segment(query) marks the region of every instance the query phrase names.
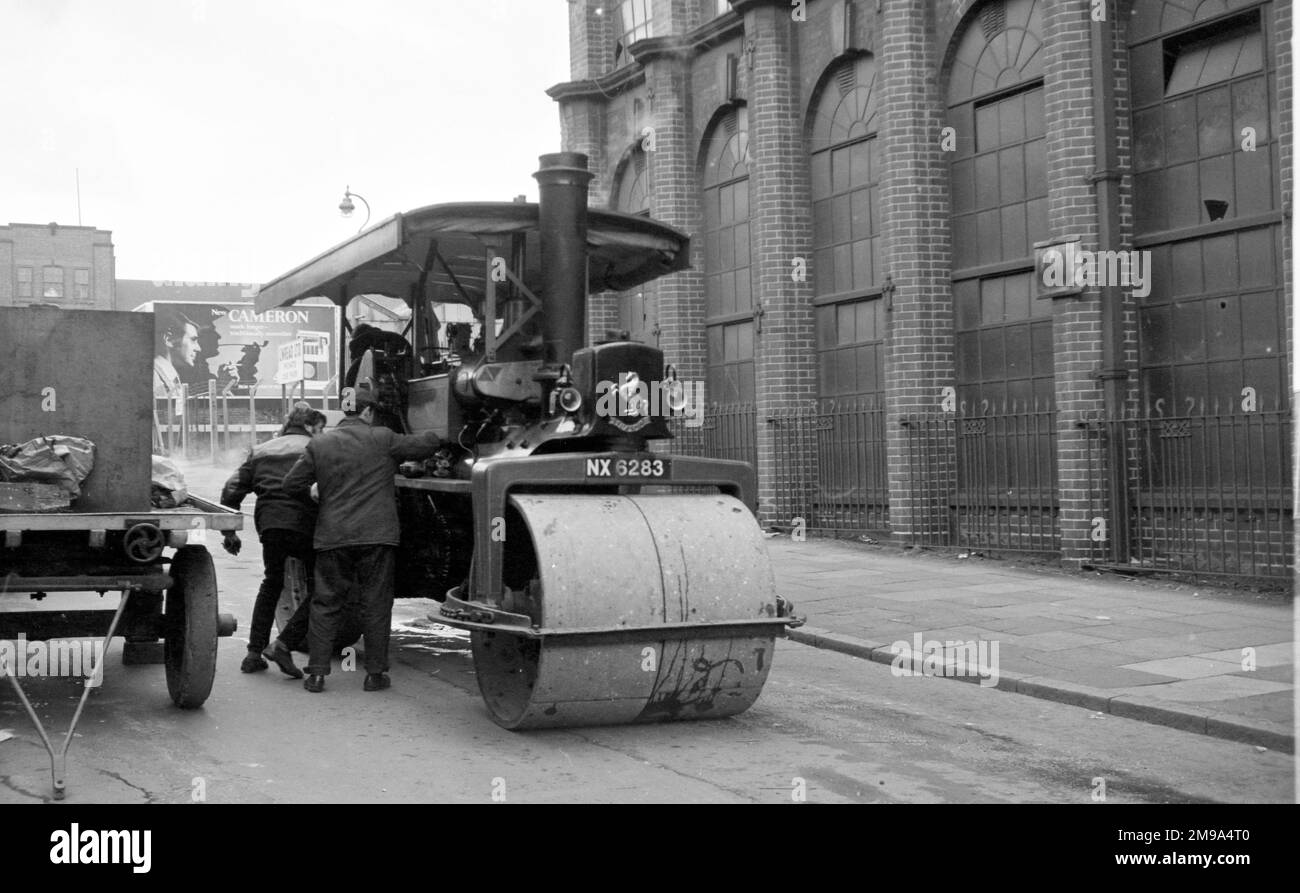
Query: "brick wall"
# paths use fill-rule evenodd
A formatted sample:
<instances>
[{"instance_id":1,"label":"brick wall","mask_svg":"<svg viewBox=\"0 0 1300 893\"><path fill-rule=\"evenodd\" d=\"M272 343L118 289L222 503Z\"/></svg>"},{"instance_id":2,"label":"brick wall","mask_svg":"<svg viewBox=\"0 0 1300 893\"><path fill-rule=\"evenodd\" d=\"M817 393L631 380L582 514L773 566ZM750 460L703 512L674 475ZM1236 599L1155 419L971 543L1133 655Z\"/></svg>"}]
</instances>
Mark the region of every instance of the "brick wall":
<instances>
[{"instance_id":1,"label":"brick wall","mask_svg":"<svg viewBox=\"0 0 1300 893\"><path fill-rule=\"evenodd\" d=\"M1078 236L1080 249L1098 251L1097 200L1091 176L1099 167L1095 144L1089 4L1046 4L1043 10L1045 60L1044 75L1049 228L1052 239ZM1102 363L1102 292L1093 287L1078 297L1055 300L1053 310L1053 342L1055 357L1055 387L1058 427L1057 451L1062 559L1081 560L1090 550L1090 520L1096 508L1096 487L1090 479L1087 434L1077 426L1082 418L1103 408L1103 392L1095 376Z\"/></svg>"},{"instance_id":2,"label":"brick wall","mask_svg":"<svg viewBox=\"0 0 1300 893\"><path fill-rule=\"evenodd\" d=\"M7 238L0 237L0 307L13 306L16 287L16 273L13 261L13 241Z\"/></svg>"},{"instance_id":3,"label":"brick wall","mask_svg":"<svg viewBox=\"0 0 1300 893\"><path fill-rule=\"evenodd\" d=\"M575 81L596 78L608 72L613 61L612 15L598 15L596 11L610 5L606 0L574 0L569 4L570 64L571 79Z\"/></svg>"},{"instance_id":4,"label":"brick wall","mask_svg":"<svg viewBox=\"0 0 1300 893\"><path fill-rule=\"evenodd\" d=\"M729 28L713 28L708 45L692 47L680 37L707 20L696 0L654 0L655 37L676 39L674 51L659 50L644 59L645 83L626 82L597 101L608 109L601 174L605 192L614 185L614 168L632 140L631 102L641 97L658 143L650 159L652 214L694 235L693 268L658 284L661 346L687 377L702 377L706 363L698 173L699 153L710 124L727 106L718 71L728 53L739 60L740 99L748 108L753 194L750 225L757 298L765 310L756 343L756 376L760 395L756 454L767 523L779 481L815 480L777 451L766 418L791 412L817 392L810 286L789 280L789 261L810 249L807 157L802 132L812 97L837 60L831 37L842 0L808 0L806 22L793 22L787 0L735 0L742 17ZM951 511L955 471L946 442L921 444L898 423L910 415L935 417L943 388L954 384L948 159L939 147L939 131L948 123L941 89L963 26L979 27L980 0L845 0L856 10L853 43L875 52L881 95L881 133L886 169L880 190L885 219L887 272L893 285L886 363L890 497L889 514L896 539L940 541L981 520L972 514L964 525ZM1039 3L1044 40L1049 230L1035 238L1079 236L1081 249L1131 248L1134 222L1127 30L1131 0L1110 0L1106 9L1112 21L1115 162L1121 173L1117 243L1100 247L1093 175L1099 166L1094 143L1090 3L1045 1ZM1085 414L1102 409L1103 391L1095 376L1102 363L1102 295L1097 288L1080 296L1052 304L1058 425L1054 458L1059 470L1059 531L1064 556L1073 562L1093 554L1091 518L1107 514L1104 474L1089 466L1086 434L1074 426ZM1270 52L1277 53L1283 204L1289 214L1292 191L1290 5L1276 0ZM1135 373L1138 361L1137 304L1122 288L1110 296L1121 304L1122 338L1118 363ZM923 475L908 474L909 449L931 448L938 457ZM1289 321L1293 264L1287 216L1283 253ZM1125 405L1137 409L1137 375L1131 375ZM800 501L786 492L782 512ZM1039 531L1046 516L1035 515L1030 526Z\"/></svg>"},{"instance_id":5,"label":"brick wall","mask_svg":"<svg viewBox=\"0 0 1300 893\"><path fill-rule=\"evenodd\" d=\"M24 304L41 300L42 269L47 266L59 266L63 272L63 298L53 301L69 309L113 309L114 271L111 232L86 226L66 226L55 224L12 224L0 227L0 242L7 249L0 252L0 295L0 305ZM33 271L32 298L19 298L17 294L17 267L27 267ZM90 296L83 301L76 297L76 269L89 270Z\"/></svg>"},{"instance_id":6,"label":"brick wall","mask_svg":"<svg viewBox=\"0 0 1300 893\"><path fill-rule=\"evenodd\" d=\"M1291 2L1280 0L1274 4L1275 31L1276 38L1270 50L1276 53L1277 62L1278 120L1279 129L1282 207L1284 211L1283 224L1283 276L1286 316L1286 332L1294 332L1294 262L1292 240L1293 221L1291 216L1294 195L1293 144L1294 139L1292 113L1293 96L1292 15ZM1292 342L1288 354L1288 381L1294 382L1295 346Z\"/></svg>"},{"instance_id":7,"label":"brick wall","mask_svg":"<svg viewBox=\"0 0 1300 893\"><path fill-rule=\"evenodd\" d=\"M802 131L803 112L797 78L798 58L795 30L800 26L791 19L788 3L755 3L744 8L746 37L753 45L749 109L752 267L756 284L755 307L762 310L755 328L755 362L760 520L766 523L789 523L775 517L778 464L787 474L795 464L803 470L817 460L815 454L780 454L775 430L767 420L815 399L817 392L816 344L813 325L811 276L796 282L792 276L794 257L811 258L811 183Z\"/></svg>"},{"instance_id":8,"label":"brick wall","mask_svg":"<svg viewBox=\"0 0 1300 893\"><path fill-rule=\"evenodd\" d=\"M927 447L913 443L902 423L908 416L933 413L939 408L942 388L953 385L953 317L950 281L951 243L948 163L940 148L940 133L945 122L938 86L930 4L922 0L883 0L880 78L882 83L886 172L881 184L888 246L887 269L894 285L885 368L891 524L896 541L930 537L947 530L946 505L954 471L951 456L940 444L932 444L936 457L927 480L914 480L908 469L911 450Z\"/></svg>"},{"instance_id":9,"label":"brick wall","mask_svg":"<svg viewBox=\"0 0 1300 893\"><path fill-rule=\"evenodd\" d=\"M699 236L703 224L696 162L699 138L691 124L694 107L689 64L675 53L666 53L646 61L647 119L655 134L654 147L646 157L652 216L691 235L691 268L656 281L658 319L661 329L659 344L665 355L665 362L676 364L679 379L691 381L704 379L706 352L704 317L703 241Z\"/></svg>"}]
</instances>

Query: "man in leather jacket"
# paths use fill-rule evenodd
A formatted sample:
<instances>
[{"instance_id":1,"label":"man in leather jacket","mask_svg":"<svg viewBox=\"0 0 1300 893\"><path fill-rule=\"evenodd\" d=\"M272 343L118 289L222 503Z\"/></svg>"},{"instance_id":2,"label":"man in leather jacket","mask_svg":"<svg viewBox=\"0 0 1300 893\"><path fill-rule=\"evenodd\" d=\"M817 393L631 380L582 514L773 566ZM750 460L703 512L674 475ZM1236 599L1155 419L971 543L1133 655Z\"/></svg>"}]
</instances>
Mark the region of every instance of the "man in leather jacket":
<instances>
[{"instance_id":1,"label":"man in leather jacket","mask_svg":"<svg viewBox=\"0 0 1300 893\"><path fill-rule=\"evenodd\" d=\"M269 644L270 632L285 579L285 559L295 557L306 565L310 595L314 556L312 538L316 521L316 507L287 495L281 487L285 476L302 455L312 437L324 428L325 416L302 401L292 409L279 436L256 446L225 484L220 501L223 506L238 510L245 496L251 492L257 495L253 521L260 540L265 574L254 604L247 653L241 664L241 672L256 672L268 668L265 658L274 661L286 675L301 679L304 673L294 664L291 652L307 638L310 598L302 602L279 638ZM228 531L222 546L232 554L238 554L240 542L235 531Z\"/></svg>"}]
</instances>

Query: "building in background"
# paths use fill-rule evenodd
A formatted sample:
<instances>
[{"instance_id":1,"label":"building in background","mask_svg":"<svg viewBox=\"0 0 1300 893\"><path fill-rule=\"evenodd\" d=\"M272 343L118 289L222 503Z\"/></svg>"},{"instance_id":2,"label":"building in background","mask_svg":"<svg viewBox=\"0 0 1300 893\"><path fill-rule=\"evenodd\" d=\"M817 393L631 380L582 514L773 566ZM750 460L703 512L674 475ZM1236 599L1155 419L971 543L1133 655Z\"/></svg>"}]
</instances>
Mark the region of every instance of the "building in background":
<instances>
[{"instance_id":1,"label":"building in background","mask_svg":"<svg viewBox=\"0 0 1300 893\"><path fill-rule=\"evenodd\" d=\"M705 380L712 407L702 429L672 448L752 460L760 473L760 514L765 523L842 532L882 532L899 541L1052 554L1074 563L1284 577L1292 564L1289 389L1291 117L1291 4L1245 0L943 0L573 0L570 15L571 80L547 91L559 105L564 150L586 152L594 171L591 204L655 217L692 235L692 268L625 294L591 296L591 337L621 329L660 347L682 375ZM1050 289L1049 265L1063 257L1099 260L1102 276Z\"/></svg>"},{"instance_id":2,"label":"building in background","mask_svg":"<svg viewBox=\"0 0 1300 893\"><path fill-rule=\"evenodd\" d=\"M11 223L0 227L0 306L24 306L34 303L48 303L71 309L114 309L114 250L111 231L83 226L67 226L52 222L48 224Z\"/></svg>"}]
</instances>

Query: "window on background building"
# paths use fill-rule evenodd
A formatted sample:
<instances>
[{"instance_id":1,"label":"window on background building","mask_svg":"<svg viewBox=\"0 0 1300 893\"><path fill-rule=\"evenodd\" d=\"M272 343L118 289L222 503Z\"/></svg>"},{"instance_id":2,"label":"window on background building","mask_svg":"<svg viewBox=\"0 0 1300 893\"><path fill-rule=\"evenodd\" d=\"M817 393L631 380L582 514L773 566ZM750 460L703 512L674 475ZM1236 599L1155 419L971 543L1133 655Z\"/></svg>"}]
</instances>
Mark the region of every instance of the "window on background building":
<instances>
[{"instance_id":1,"label":"window on background building","mask_svg":"<svg viewBox=\"0 0 1300 893\"><path fill-rule=\"evenodd\" d=\"M655 308L655 292L653 283L646 283L639 288L618 294L619 321L617 328L628 331L630 339L652 344L657 343L653 331L656 319ZM622 167L612 205L613 210L648 217L650 212L650 197L647 190L648 176L646 153L637 148Z\"/></svg>"},{"instance_id":2,"label":"window on background building","mask_svg":"<svg viewBox=\"0 0 1300 893\"><path fill-rule=\"evenodd\" d=\"M64 269L57 266L45 266L42 271L42 298L47 299L63 299L65 292Z\"/></svg>"},{"instance_id":3,"label":"window on background building","mask_svg":"<svg viewBox=\"0 0 1300 893\"><path fill-rule=\"evenodd\" d=\"M17 267L17 297L29 299L33 298L33 269L30 267Z\"/></svg>"},{"instance_id":4,"label":"window on background building","mask_svg":"<svg viewBox=\"0 0 1300 893\"><path fill-rule=\"evenodd\" d=\"M615 45L615 67L632 62L628 49L631 44L651 36L651 8L652 0L621 0L617 7L617 17L615 23L616 31L620 36Z\"/></svg>"},{"instance_id":5,"label":"window on background building","mask_svg":"<svg viewBox=\"0 0 1300 893\"><path fill-rule=\"evenodd\" d=\"M949 123L957 134L951 165L951 181L956 373L959 396L971 413L1048 409L1054 402L1051 303L1032 299L1033 242L1048 238L1046 162L1042 76L1041 17L1037 0L996 1L983 6L961 37L948 82Z\"/></svg>"},{"instance_id":6,"label":"window on background building","mask_svg":"<svg viewBox=\"0 0 1300 893\"><path fill-rule=\"evenodd\" d=\"M867 56L843 63L824 84L816 100L807 133L810 156L814 218L814 255L811 270L817 305L817 346L820 363L820 392L823 397L876 395L882 394L885 324L881 295L884 272L884 247L880 188L883 158L877 134L877 97L874 62Z\"/></svg>"},{"instance_id":7,"label":"window on background building","mask_svg":"<svg viewBox=\"0 0 1300 893\"><path fill-rule=\"evenodd\" d=\"M1253 388L1259 410L1280 408L1286 405L1285 301L1282 287L1278 112L1270 3L1235 15L1209 16L1241 3L1220 4L1213 10L1149 1L1136 3L1130 38L1134 140L1134 210L1137 247L1151 252L1150 293L1139 301L1141 370L1144 410L1166 416L1235 413L1239 408L1244 388Z\"/></svg>"},{"instance_id":8,"label":"window on background building","mask_svg":"<svg viewBox=\"0 0 1300 893\"><path fill-rule=\"evenodd\" d=\"M90 292L90 271L87 269L75 269L75 298L79 301L89 301L91 297Z\"/></svg>"},{"instance_id":9,"label":"window on background building","mask_svg":"<svg viewBox=\"0 0 1300 893\"><path fill-rule=\"evenodd\" d=\"M701 22L707 22L730 11L731 7L729 0L699 0L701 12Z\"/></svg>"},{"instance_id":10,"label":"window on background building","mask_svg":"<svg viewBox=\"0 0 1300 893\"><path fill-rule=\"evenodd\" d=\"M750 192L747 121L744 107L730 111L714 125L705 144L702 200L704 212L705 305L708 351L708 401L723 403L750 403L755 400L753 296L750 239Z\"/></svg>"}]
</instances>

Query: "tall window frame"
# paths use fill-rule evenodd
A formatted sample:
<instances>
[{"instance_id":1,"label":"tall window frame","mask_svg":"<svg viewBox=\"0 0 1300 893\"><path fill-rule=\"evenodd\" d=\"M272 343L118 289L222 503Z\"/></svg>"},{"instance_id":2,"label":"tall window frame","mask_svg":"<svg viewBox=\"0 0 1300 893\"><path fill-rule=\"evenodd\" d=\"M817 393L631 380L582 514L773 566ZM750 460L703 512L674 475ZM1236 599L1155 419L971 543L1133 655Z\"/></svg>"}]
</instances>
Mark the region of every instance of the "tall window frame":
<instances>
[{"instance_id":1,"label":"tall window frame","mask_svg":"<svg viewBox=\"0 0 1300 893\"><path fill-rule=\"evenodd\" d=\"M948 124L955 129L956 144L950 160L955 360L958 397L967 413L1049 411L1055 404L1055 379L1050 302L1033 298L1033 243L1048 236L1042 25L1039 0L993 0L979 8L960 37L948 76Z\"/></svg>"},{"instance_id":2,"label":"tall window frame","mask_svg":"<svg viewBox=\"0 0 1300 893\"><path fill-rule=\"evenodd\" d=\"M701 189L704 223L705 320L707 351L707 392L709 401L724 404L755 402L755 334L754 313L756 289L752 259L750 220L752 204L752 183L749 175L748 122L744 105L730 108L712 124L702 151Z\"/></svg>"},{"instance_id":3,"label":"tall window frame","mask_svg":"<svg viewBox=\"0 0 1300 893\"><path fill-rule=\"evenodd\" d=\"M811 173L814 218L812 275L816 323L820 397L826 398L883 398L886 321L883 309L884 253L882 179L885 157L880 139L875 60L867 54L841 60L825 77L812 106L805 131Z\"/></svg>"},{"instance_id":4,"label":"tall window frame","mask_svg":"<svg viewBox=\"0 0 1300 893\"><path fill-rule=\"evenodd\" d=\"M1280 149L1272 4L1228 0L1212 10L1200 4L1147 0L1135 3L1128 48L1132 78L1135 246L1151 253L1150 293L1138 299L1141 406L1147 414L1169 417L1236 414L1245 388L1251 388L1259 409L1276 410L1288 406L1286 315L1282 270L1282 215L1280 193ZM1243 149L1247 127L1253 136L1253 150Z\"/></svg>"}]
</instances>

